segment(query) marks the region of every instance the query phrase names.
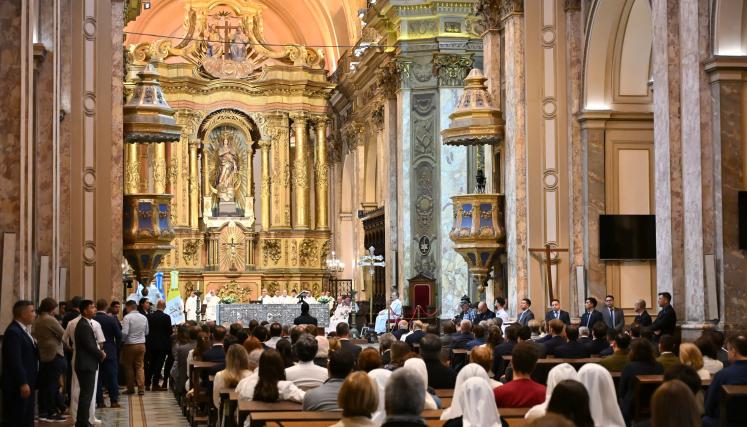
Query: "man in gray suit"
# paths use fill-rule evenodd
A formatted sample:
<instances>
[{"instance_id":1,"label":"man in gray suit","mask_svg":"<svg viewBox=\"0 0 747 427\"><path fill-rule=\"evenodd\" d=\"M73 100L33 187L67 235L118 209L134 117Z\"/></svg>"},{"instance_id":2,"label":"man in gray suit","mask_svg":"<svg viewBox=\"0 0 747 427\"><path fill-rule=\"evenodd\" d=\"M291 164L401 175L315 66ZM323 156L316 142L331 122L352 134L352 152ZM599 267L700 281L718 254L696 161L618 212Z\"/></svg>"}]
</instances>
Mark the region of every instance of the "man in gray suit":
<instances>
[{"instance_id":1,"label":"man in gray suit","mask_svg":"<svg viewBox=\"0 0 747 427\"><path fill-rule=\"evenodd\" d=\"M603 320L609 329L613 329L619 333L622 332L625 323L623 310L614 306L614 296L608 294L605 299L606 307L602 311Z\"/></svg>"}]
</instances>

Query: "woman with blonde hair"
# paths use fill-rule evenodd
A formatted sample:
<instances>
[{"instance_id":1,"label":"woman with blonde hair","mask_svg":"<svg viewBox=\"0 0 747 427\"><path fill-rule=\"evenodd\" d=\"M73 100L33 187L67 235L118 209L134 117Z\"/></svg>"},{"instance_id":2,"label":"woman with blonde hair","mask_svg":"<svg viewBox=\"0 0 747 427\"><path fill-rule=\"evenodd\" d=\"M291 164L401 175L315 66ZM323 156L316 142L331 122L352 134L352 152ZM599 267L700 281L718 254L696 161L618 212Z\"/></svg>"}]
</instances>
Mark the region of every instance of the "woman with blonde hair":
<instances>
[{"instance_id":1,"label":"woman with blonde hair","mask_svg":"<svg viewBox=\"0 0 747 427\"><path fill-rule=\"evenodd\" d=\"M226 366L224 370L217 372L214 378L213 389L213 403L217 409L220 405L220 391L224 388L235 388L242 379L247 377L252 374L250 367L249 356L245 348L239 345L230 346L226 355Z\"/></svg>"},{"instance_id":2,"label":"woman with blonde hair","mask_svg":"<svg viewBox=\"0 0 747 427\"><path fill-rule=\"evenodd\" d=\"M691 343L682 343L679 348L680 362L685 365L693 368L697 373L701 380L707 380L711 378L710 372L704 368L704 362L703 355L695 344Z\"/></svg>"},{"instance_id":3,"label":"woman with blonde hair","mask_svg":"<svg viewBox=\"0 0 747 427\"><path fill-rule=\"evenodd\" d=\"M330 427L370 427L380 425L372 420L372 414L377 410L379 403L378 391L374 383L365 372L357 371L348 375L341 387L339 391L337 400L339 406L342 410L342 417L339 422Z\"/></svg>"}]
</instances>

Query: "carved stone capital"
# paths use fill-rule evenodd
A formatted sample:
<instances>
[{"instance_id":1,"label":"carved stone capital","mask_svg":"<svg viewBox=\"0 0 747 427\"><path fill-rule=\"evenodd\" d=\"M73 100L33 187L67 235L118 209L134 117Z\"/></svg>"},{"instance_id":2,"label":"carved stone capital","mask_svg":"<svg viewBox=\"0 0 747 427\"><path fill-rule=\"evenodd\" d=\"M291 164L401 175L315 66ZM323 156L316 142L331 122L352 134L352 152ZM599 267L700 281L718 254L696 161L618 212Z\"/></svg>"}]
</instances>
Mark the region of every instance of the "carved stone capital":
<instances>
[{"instance_id":1,"label":"carved stone capital","mask_svg":"<svg viewBox=\"0 0 747 427\"><path fill-rule=\"evenodd\" d=\"M473 63L472 54L467 55L445 54L434 54L433 61L433 73L437 76L438 80L439 86L463 86L465 78L469 72Z\"/></svg>"},{"instance_id":2,"label":"carved stone capital","mask_svg":"<svg viewBox=\"0 0 747 427\"><path fill-rule=\"evenodd\" d=\"M383 105L376 105L374 109L371 114L372 123L374 124L376 131L382 131L384 127L384 109Z\"/></svg>"},{"instance_id":3,"label":"carved stone capital","mask_svg":"<svg viewBox=\"0 0 747 427\"><path fill-rule=\"evenodd\" d=\"M581 9L581 0L565 0L564 3L564 11L568 12L569 11L580 11Z\"/></svg>"},{"instance_id":4,"label":"carved stone capital","mask_svg":"<svg viewBox=\"0 0 747 427\"><path fill-rule=\"evenodd\" d=\"M475 7L475 14L483 20L486 30L496 29L500 27L501 17L501 12L499 2L495 0L479 0Z\"/></svg>"},{"instance_id":5,"label":"carved stone capital","mask_svg":"<svg viewBox=\"0 0 747 427\"><path fill-rule=\"evenodd\" d=\"M329 126L330 121L329 117L325 116L314 116L309 120L311 120L314 126L317 127L325 128Z\"/></svg>"},{"instance_id":6,"label":"carved stone capital","mask_svg":"<svg viewBox=\"0 0 747 427\"><path fill-rule=\"evenodd\" d=\"M200 148L201 146L201 141L196 139L193 139L189 141L188 146L189 150L196 150Z\"/></svg>"},{"instance_id":7,"label":"carved stone capital","mask_svg":"<svg viewBox=\"0 0 747 427\"><path fill-rule=\"evenodd\" d=\"M306 112L300 111L302 112L293 112L289 113L289 118L294 122L294 126L305 126L307 122L310 117Z\"/></svg>"},{"instance_id":8,"label":"carved stone capital","mask_svg":"<svg viewBox=\"0 0 747 427\"><path fill-rule=\"evenodd\" d=\"M268 149L271 147L272 143L272 139L270 138L263 137L258 141L258 145L260 148L261 149Z\"/></svg>"},{"instance_id":9,"label":"carved stone capital","mask_svg":"<svg viewBox=\"0 0 747 427\"><path fill-rule=\"evenodd\" d=\"M508 18L513 15L523 15L524 11L524 0L500 0L500 6L499 4L501 20L504 20Z\"/></svg>"}]
</instances>

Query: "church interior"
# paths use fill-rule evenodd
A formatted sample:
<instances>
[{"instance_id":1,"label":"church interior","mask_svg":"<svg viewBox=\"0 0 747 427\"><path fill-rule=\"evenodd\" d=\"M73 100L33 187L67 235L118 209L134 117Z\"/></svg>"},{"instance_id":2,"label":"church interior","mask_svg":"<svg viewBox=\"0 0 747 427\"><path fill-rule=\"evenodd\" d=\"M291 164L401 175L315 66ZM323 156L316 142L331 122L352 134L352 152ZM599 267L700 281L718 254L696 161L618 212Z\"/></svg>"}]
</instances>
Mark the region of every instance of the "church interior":
<instances>
[{"instance_id":1,"label":"church interior","mask_svg":"<svg viewBox=\"0 0 747 427\"><path fill-rule=\"evenodd\" d=\"M538 321L563 307L570 325L592 328L587 301L613 302L623 325L636 325L647 306L654 319L663 294L676 314L676 340L684 344L714 331L726 337L747 327L747 5L742 0L4 0L0 6L0 130L0 325L13 323L16 301L89 299L124 302L155 282L163 300L179 299L181 318L197 296L197 321L248 323L247 310L270 297L301 294L325 304L322 318L332 322L339 304L353 304L344 321L366 345L379 349L377 315L396 331L400 320L439 326L484 310L505 310L502 336L509 321L523 324L529 307ZM201 421L177 411L160 425L199 425ZM133 395L125 425L151 425L153 421L133 415ZM285 425L316 425L287 419Z\"/></svg>"}]
</instances>

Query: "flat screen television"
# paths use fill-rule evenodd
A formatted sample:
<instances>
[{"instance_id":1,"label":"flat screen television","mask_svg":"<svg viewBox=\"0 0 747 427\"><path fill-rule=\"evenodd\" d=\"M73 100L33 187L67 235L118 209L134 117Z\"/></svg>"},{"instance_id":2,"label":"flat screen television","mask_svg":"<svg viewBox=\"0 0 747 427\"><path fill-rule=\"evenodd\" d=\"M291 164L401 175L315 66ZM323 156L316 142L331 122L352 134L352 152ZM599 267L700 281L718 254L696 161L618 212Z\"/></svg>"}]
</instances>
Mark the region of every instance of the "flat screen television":
<instances>
[{"instance_id":1,"label":"flat screen television","mask_svg":"<svg viewBox=\"0 0 747 427\"><path fill-rule=\"evenodd\" d=\"M656 228L654 215L600 215L599 231L600 247L600 259L605 260L656 260Z\"/></svg>"}]
</instances>

